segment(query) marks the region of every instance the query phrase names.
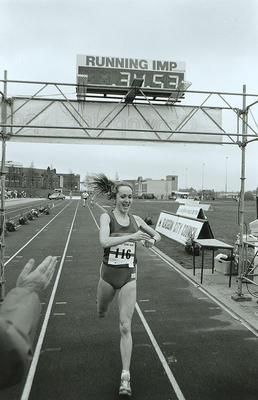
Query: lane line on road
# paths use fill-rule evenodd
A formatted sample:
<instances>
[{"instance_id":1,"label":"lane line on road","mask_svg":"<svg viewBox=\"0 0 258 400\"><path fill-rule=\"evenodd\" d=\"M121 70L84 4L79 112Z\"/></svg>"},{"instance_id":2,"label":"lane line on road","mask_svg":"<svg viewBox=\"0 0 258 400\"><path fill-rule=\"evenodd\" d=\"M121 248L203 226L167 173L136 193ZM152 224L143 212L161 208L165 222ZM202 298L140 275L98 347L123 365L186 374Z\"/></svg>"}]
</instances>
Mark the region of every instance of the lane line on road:
<instances>
[{"instance_id":1,"label":"lane line on road","mask_svg":"<svg viewBox=\"0 0 258 400\"><path fill-rule=\"evenodd\" d=\"M136 304L136 309L141 320L144 326L152 344L159 358L162 365L171 384L175 393L177 396L178 400L185 400L185 398L173 374L168 364L166 359L163 354L151 330L140 309L137 303Z\"/></svg>"},{"instance_id":2,"label":"lane line on road","mask_svg":"<svg viewBox=\"0 0 258 400\"><path fill-rule=\"evenodd\" d=\"M52 291L51 295L46 312L38 340L34 353L34 355L30 367L25 384L21 398L21 400L28 400L33 382L42 346L45 335L53 304L58 285L63 267L66 254L70 240L71 235L76 216L78 210L79 202L78 203L74 215L63 253L58 271Z\"/></svg>"},{"instance_id":3,"label":"lane line on road","mask_svg":"<svg viewBox=\"0 0 258 400\"><path fill-rule=\"evenodd\" d=\"M54 316L64 316L67 314L65 313L53 313Z\"/></svg>"},{"instance_id":4,"label":"lane line on road","mask_svg":"<svg viewBox=\"0 0 258 400\"><path fill-rule=\"evenodd\" d=\"M4 263L4 267L5 266L11 261L30 243L48 226L53 220L59 216L59 214L63 212L70 204L69 202L61 211L57 214L42 228L26 243L14 254Z\"/></svg>"},{"instance_id":5,"label":"lane line on road","mask_svg":"<svg viewBox=\"0 0 258 400\"><path fill-rule=\"evenodd\" d=\"M144 327L155 350L158 356L170 383L178 399L179 400L186 400L173 374L168 364L166 359L161 350L143 314L137 302L135 307L138 314ZM90 212L97 227L99 230L99 226L90 208L88 207ZM106 210L96 203L105 213L107 211Z\"/></svg>"}]
</instances>

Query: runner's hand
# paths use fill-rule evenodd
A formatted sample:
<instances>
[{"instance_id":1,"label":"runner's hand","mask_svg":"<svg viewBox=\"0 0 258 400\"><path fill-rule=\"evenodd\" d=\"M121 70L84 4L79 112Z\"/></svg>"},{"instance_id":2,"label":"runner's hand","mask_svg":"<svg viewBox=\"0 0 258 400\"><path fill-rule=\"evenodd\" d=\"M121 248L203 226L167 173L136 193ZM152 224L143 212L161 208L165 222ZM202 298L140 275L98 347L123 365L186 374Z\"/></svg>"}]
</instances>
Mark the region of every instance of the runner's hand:
<instances>
[{"instance_id":1,"label":"runner's hand","mask_svg":"<svg viewBox=\"0 0 258 400\"><path fill-rule=\"evenodd\" d=\"M152 239L146 240L144 242L144 246L147 248L151 248L154 244L155 246L155 239L151 238Z\"/></svg>"},{"instance_id":2,"label":"runner's hand","mask_svg":"<svg viewBox=\"0 0 258 400\"><path fill-rule=\"evenodd\" d=\"M146 240L147 240L151 239L150 235L149 235L145 233L140 230L138 230L138 231L133 234L132 233L131 240L135 242L137 241Z\"/></svg>"}]
</instances>

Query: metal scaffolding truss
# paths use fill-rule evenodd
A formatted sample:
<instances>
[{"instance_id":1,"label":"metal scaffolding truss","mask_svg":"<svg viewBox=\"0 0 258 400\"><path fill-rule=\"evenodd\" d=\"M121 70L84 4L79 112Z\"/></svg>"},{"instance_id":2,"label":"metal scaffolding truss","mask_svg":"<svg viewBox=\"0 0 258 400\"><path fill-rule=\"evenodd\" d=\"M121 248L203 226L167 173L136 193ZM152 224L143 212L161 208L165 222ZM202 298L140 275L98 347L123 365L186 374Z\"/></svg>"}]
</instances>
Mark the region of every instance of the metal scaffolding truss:
<instances>
[{"instance_id":1,"label":"metal scaffolding truss","mask_svg":"<svg viewBox=\"0 0 258 400\"><path fill-rule=\"evenodd\" d=\"M206 95L200 104L190 106L177 104L175 97L170 101L171 91L167 92L167 98L158 98L150 95L150 88L147 96L142 88L121 88L122 93L127 89L128 93L124 95L110 96L106 94L100 97L100 87L85 84L85 101L78 101L74 99L69 99L65 93L67 86L76 86L75 84L48 82L20 81L5 80L10 84L24 84L41 86L30 96L16 96L6 99L7 115L5 124L0 125L6 129L7 140L48 141L97 143L101 139L102 143L121 141L134 144L138 143L142 144L148 142L218 144L227 144L240 145L241 139L239 129L240 123L244 123L250 133L246 133L246 142L257 140L258 134L257 123L251 124L245 119L241 109L231 104L228 98L243 96L242 93L194 91L187 90L187 95ZM221 114L230 111L234 116L237 122L234 132L223 128ZM210 106L209 103L217 101L219 98L221 106ZM47 90L55 89L56 93L43 95ZM134 89L133 96L128 98L128 94ZM99 93L93 95L94 86ZM90 92L87 97L88 86L90 86ZM246 96L257 96L253 94L246 94ZM52 96L59 96L58 100ZM255 102L247 107L252 107ZM103 86L103 92L107 89Z\"/></svg>"},{"instance_id":2,"label":"metal scaffolding truss","mask_svg":"<svg viewBox=\"0 0 258 400\"><path fill-rule=\"evenodd\" d=\"M5 216L5 162L6 142L11 141L31 141L65 143L123 144L127 145L132 144L170 143L221 144L238 146L242 153L240 204L240 247L239 278L237 297L242 299L243 264L244 202L245 180L245 152L247 144L258 140L258 125L254 114L251 109L258 103L258 94L246 93L245 84L241 93L207 91L177 90L162 91L162 97L158 97L155 90L149 89L147 93L140 86L117 88L117 95L108 94L108 87L97 85L79 85L84 94L83 100L76 100L75 90L78 85L71 83L7 80L6 70L3 81L3 88L1 106L1 132L2 150L1 173L1 206L0 213L1 217L0 260L1 267L0 274L0 301L4 296L4 256L5 240L4 236ZM37 88L33 94L7 97L7 84ZM194 105L185 105L179 104L186 95L192 99L197 98ZM222 113L228 115L226 119L230 128L222 126ZM72 98L68 98L66 88L73 88ZM247 120L250 113L251 119ZM51 93L54 87L55 93ZM248 105L247 99L251 101Z\"/></svg>"}]
</instances>

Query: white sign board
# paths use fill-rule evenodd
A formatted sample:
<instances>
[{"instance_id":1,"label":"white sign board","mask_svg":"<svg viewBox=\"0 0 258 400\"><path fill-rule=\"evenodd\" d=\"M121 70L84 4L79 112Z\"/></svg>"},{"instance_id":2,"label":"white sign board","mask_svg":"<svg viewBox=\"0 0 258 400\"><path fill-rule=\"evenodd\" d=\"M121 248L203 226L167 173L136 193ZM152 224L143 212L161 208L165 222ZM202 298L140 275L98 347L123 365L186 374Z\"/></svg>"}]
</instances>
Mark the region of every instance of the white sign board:
<instances>
[{"instance_id":1,"label":"white sign board","mask_svg":"<svg viewBox=\"0 0 258 400\"><path fill-rule=\"evenodd\" d=\"M202 209L202 210L206 211L211 210L211 205L209 204L200 204L200 206Z\"/></svg>"},{"instance_id":2,"label":"white sign board","mask_svg":"<svg viewBox=\"0 0 258 400\"><path fill-rule=\"evenodd\" d=\"M194 218L198 218L199 213L201 209L200 205L199 207L193 206L193 207L182 205L181 204L177 210L176 214L178 215L190 217Z\"/></svg>"},{"instance_id":3,"label":"white sign board","mask_svg":"<svg viewBox=\"0 0 258 400\"><path fill-rule=\"evenodd\" d=\"M192 235L194 239L197 239L203 226L204 221L199 221L188 219L184 217L163 212L161 212L155 229L160 233L171 239L172 239L184 245L189 237L189 235Z\"/></svg>"},{"instance_id":4,"label":"white sign board","mask_svg":"<svg viewBox=\"0 0 258 400\"><path fill-rule=\"evenodd\" d=\"M26 103L26 99L14 98L12 108L8 105L8 116L7 123L40 126L32 128L10 128L11 135L10 140L21 141L41 142L103 144L144 144L154 142L165 143L177 141L189 141L193 142L202 141L211 143L216 142L222 142L223 133L216 124L221 126L222 114L220 108L204 108L205 112L198 110L183 127L181 131L192 132L199 132L198 134L170 133L168 126L174 131L196 108L188 106L177 106L155 105L157 112L153 112L153 108L146 104L129 105L106 102L93 102L65 101L44 99L38 100L32 99ZM221 133L221 135L215 136L206 133ZM103 130L98 127L107 127L112 130ZM147 133L133 130L148 130ZM164 131L156 134L155 129ZM132 131L123 131L128 128ZM149 131L151 126L154 131ZM97 129L92 131L91 127ZM211 117L207 117L207 112ZM56 128L48 128L52 126Z\"/></svg>"},{"instance_id":5,"label":"white sign board","mask_svg":"<svg viewBox=\"0 0 258 400\"><path fill-rule=\"evenodd\" d=\"M200 204L198 205L180 205L177 210L176 214L193 218L196 218L205 219L206 217L203 211L207 211L211 209L210 205L208 204Z\"/></svg>"},{"instance_id":6,"label":"white sign board","mask_svg":"<svg viewBox=\"0 0 258 400\"><path fill-rule=\"evenodd\" d=\"M199 203L199 200L189 199L179 198L178 197L175 201L181 204L188 205L197 205L198 207Z\"/></svg>"}]
</instances>

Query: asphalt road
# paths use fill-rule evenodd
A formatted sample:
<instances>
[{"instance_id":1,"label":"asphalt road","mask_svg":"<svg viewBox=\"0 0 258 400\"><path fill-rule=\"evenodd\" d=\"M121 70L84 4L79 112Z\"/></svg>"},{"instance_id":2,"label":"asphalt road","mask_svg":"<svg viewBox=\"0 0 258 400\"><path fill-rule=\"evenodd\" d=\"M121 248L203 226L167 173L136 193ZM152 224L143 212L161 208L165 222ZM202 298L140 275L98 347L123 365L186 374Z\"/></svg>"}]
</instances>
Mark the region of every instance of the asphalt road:
<instances>
[{"instance_id":1,"label":"asphalt road","mask_svg":"<svg viewBox=\"0 0 258 400\"><path fill-rule=\"evenodd\" d=\"M107 317L99 320L96 315L96 290L102 253L98 240L98 222L101 211L96 205L92 211L76 200L66 200L55 204L50 216L42 216L7 237L6 260L7 291L13 286L17 276L27 259L34 257L38 262L48 254L57 255L59 259L56 273L51 286L41 297L43 305L39 339L29 374L22 384L0 392L0 400L112 400L117 399L121 368L117 306L115 299ZM131 371L133 400L258 400L257 367L258 360L257 337L180 275L153 252L139 246L138 253L138 299L133 321L133 338L134 344Z\"/></svg>"}]
</instances>

